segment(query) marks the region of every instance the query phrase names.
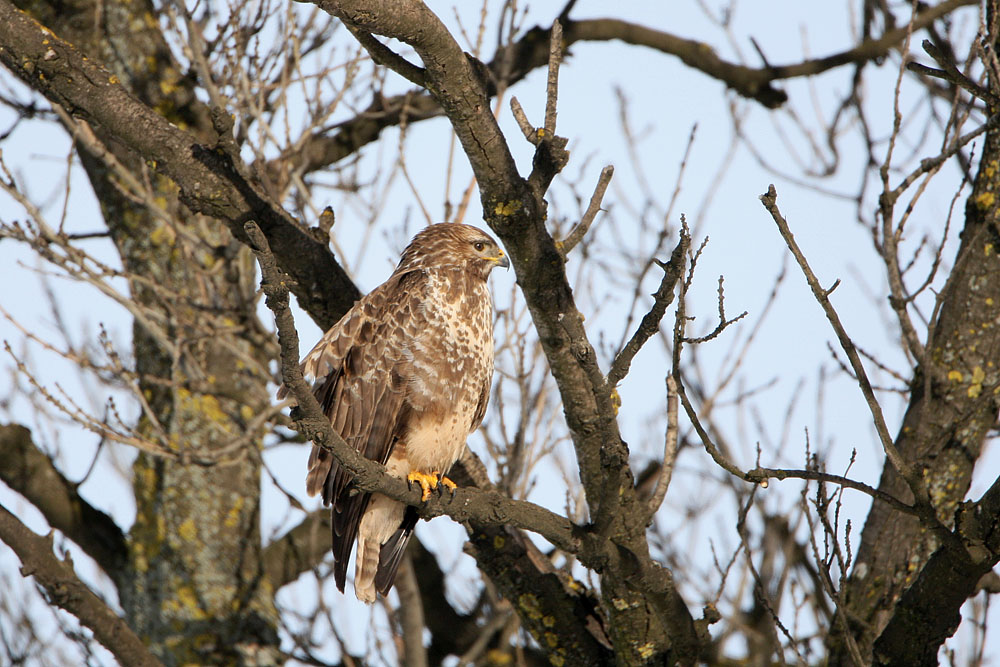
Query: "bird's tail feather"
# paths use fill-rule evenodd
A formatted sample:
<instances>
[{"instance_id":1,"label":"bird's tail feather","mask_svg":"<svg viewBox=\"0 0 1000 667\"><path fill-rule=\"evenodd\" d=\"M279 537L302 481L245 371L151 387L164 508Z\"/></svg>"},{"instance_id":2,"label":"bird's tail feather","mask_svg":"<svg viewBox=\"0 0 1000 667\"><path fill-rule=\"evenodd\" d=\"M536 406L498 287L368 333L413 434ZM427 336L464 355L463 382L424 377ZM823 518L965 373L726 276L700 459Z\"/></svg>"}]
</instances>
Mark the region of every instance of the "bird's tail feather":
<instances>
[{"instance_id":1,"label":"bird's tail feather","mask_svg":"<svg viewBox=\"0 0 1000 667\"><path fill-rule=\"evenodd\" d=\"M382 595L386 595L393 584L401 560L417 520L417 513L413 507L407 507L403 522L393 535L381 547L379 551L378 567L374 580L375 587Z\"/></svg>"}]
</instances>

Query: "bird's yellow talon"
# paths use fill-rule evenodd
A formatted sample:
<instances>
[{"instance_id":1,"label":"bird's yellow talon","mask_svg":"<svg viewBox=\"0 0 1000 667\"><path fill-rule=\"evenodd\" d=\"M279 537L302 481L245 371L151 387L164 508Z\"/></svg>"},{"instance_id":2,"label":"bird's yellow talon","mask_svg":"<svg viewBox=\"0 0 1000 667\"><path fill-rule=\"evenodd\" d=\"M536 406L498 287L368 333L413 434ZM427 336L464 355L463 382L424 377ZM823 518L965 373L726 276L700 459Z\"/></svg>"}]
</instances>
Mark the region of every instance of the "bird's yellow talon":
<instances>
[{"instance_id":1,"label":"bird's yellow talon","mask_svg":"<svg viewBox=\"0 0 1000 667\"><path fill-rule=\"evenodd\" d=\"M447 477L440 474L441 473L435 473L438 475L441 486L447 488L452 494L457 490L457 485L451 480Z\"/></svg>"},{"instance_id":2,"label":"bird's yellow talon","mask_svg":"<svg viewBox=\"0 0 1000 667\"><path fill-rule=\"evenodd\" d=\"M407 479L408 483L418 483L422 490L422 495L421 500L425 502L430 498L431 490L437 488L438 482L438 478L436 474L427 474L414 470L408 474Z\"/></svg>"}]
</instances>

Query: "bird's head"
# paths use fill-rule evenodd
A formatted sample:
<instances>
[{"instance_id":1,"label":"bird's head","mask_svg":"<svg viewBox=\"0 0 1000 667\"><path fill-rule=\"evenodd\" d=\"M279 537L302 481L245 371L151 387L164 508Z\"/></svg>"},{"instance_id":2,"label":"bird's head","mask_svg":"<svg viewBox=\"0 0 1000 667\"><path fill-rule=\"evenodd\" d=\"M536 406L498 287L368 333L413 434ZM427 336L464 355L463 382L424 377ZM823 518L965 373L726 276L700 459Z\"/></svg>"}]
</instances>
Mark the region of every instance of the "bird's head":
<instances>
[{"instance_id":1,"label":"bird's head","mask_svg":"<svg viewBox=\"0 0 1000 667\"><path fill-rule=\"evenodd\" d=\"M497 266L509 268L510 264L508 257L491 236L477 227L458 223L440 223L429 226L416 235L404 252L396 273L419 269L461 268L485 280L493 268Z\"/></svg>"}]
</instances>

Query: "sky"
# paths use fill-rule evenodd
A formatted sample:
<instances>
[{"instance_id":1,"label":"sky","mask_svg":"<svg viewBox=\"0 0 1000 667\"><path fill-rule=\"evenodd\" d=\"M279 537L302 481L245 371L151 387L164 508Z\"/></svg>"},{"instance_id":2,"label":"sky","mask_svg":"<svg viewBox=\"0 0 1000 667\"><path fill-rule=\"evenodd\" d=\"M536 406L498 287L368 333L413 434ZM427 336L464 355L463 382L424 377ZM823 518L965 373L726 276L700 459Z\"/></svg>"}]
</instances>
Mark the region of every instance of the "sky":
<instances>
[{"instance_id":1,"label":"sky","mask_svg":"<svg viewBox=\"0 0 1000 667\"><path fill-rule=\"evenodd\" d=\"M839 138L837 172L817 182L826 195L800 181L809 148L851 82L847 69L782 84L792 102L778 113L726 91L723 85L658 52L617 43L577 43L561 68L558 133L570 139L571 162L551 191L555 212L571 225L579 210L569 184L587 198L603 166L613 164L616 173L593 231L600 261L611 267L610 276L582 268L579 252L567 266L595 344L620 340L633 293L627 277L634 261L613 251L621 243L645 257L654 235L641 232L633 221L649 200L648 216L670 226L666 255L674 243L681 213L692 227L696 244L708 239L688 301L693 333L709 332L716 323L718 276L724 276L727 315L748 311L745 319L696 351L708 387L718 382L730 355L756 330L736 382L719 399L730 402L741 390L757 388L749 411L725 413L737 466L753 468L759 445L763 466L802 467L807 430L814 449L822 443L830 472L843 472L856 452L851 476L876 485L883 455L857 384L838 371L828 347L837 341L758 197L774 182L780 206L819 279L826 285L841 281L832 299L853 339L883 363L905 371L905 361L895 345L896 326L886 317L884 275L867 228L858 223L855 197L868 158L853 126ZM760 65L751 37L773 65L845 50L854 44L857 18L837 3L770 2L765 13L749 3L730 5L731 42L709 16L721 17L721 4L628 2L579 1L571 15L576 19L612 15L711 44L723 58ZM334 236L360 289L369 291L388 275L400 249L400 235L380 232L407 219L412 233L422 222L421 203L435 220L442 219L450 128L443 118L412 126L404 139L412 191L401 177L388 181L385 161L393 159L400 133L392 128L361 153L358 169L389 193L378 217L379 231L366 241L350 218L366 208L356 195L316 187L315 204L333 206L339 216ZM54 318L45 301L45 282L59 290L62 316L78 345L95 337L99 323L126 347L132 324L122 309L89 288L49 274L25 249L7 241L0 242L0 268L16 288L0 295L0 305L26 329L48 340L55 335ZM43 122L30 122L0 143L6 164L49 218L57 222L65 208L67 229L82 233L101 229L102 222L80 167L67 163L68 141ZM0 417L36 428L35 438L58 455L58 463L71 479L80 479L98 456L80 493L127 528L135 517L126 473L129 453L113 446L97 451L97 436L69 427L54 433L36 420L29 402L19 399L1 408ZM732 511L710 501L723 475L697 450L684 452L658 523L684 548L703 558L735 546ZM662 450L665 356L651 342L618 389L622 399L621 428L638 468ZM898 59L889 57L880 67L870 66L864 94L873 136L886 138L891 128ZM79 384L64 362L35 344L23 351L40 377L87 399L99 415L107 396L103 389ZM950 164L922 197L910 229L939 231L961 177ZM418 529L446 566L471 575L472 561L461 553L461 529L444 518ZM301 488L308 448L288 446L269 451L267 461L279 484L311 507ZM368 615L349 591L343 601L328 589L324 595L338 601L337 620L352 650L363 651ZM280 490L265 481L262 521L264 538L282 533L299 519ZM538 69L511 90L536 125L544 112L545 72ZM553 461L538 470L548 477L532 491L529 499L562 512L568 490L559 484ZM530 170L532 147L523 141L505 102L499 120L524 175ZM757 497L773 512L784 512L798 496L799 485L777 482ZM455 26L454 6L468 29L479 17L473 3L428 2L447 25ZM40 533L48 531L43 519L20 498L0 486L0 500ZM282 605L314 605L317 587L308 577L279 593ZM918 126L928 109L918 88L903 87L899 105ZM854 518L856 544L870 502L862 495L847 493L844 511ZM509 307L515 274L499 273L491 279L499 308ZM905 405L897 394L881 393L890 433L897 428ZM300 313L296 319L304 353L322 333ZM554 4L534 3L525 26L551 21ZM24 218L18 205L0 192L0 221ZM624 98L636 148L631 152L622 129L620 95ZM100 259L117 264L109 244L95 240L86 246ZM16 577L16 557L0 546L0 572ZM734 115L764 161L734 138ZM459 155L451 190L464 188L468 166ZM14 382L10 357L3 357L0 396ZM695 523L681 510L693 497L707 512ZM19 340L22 336L10 322L0 319L0 339ZM99 579L82 555L73 557L86 581ZM392 73L386 80L387 93L404 92L408 85ZM474 196L465 222L481 225L478 199ZM765 310L776 279L784 271L776 302ZM999 469L995 446L980 469ZM893 385L892 378L868 366L877 384ZM970 497L978 497L990 480L976 477ZM660 277L650 272L641 293L652 293ZM9 112L0 108L0 133L12 122ZM455 589L451 597L471 603L470 590ZM643 296L633 314L640 318L650 301ZM0 72L0 91L17 84ZM469 440L474 451L485 451L478 435ZM689 594L688 602L696 613L702 600ZM960 15L972 30L975 12ZM907 248L920 241L915 230ZM962 223L959 207L952 225ZM900 156L913 147L902 142Z\"/></svg>"}]
</instances>

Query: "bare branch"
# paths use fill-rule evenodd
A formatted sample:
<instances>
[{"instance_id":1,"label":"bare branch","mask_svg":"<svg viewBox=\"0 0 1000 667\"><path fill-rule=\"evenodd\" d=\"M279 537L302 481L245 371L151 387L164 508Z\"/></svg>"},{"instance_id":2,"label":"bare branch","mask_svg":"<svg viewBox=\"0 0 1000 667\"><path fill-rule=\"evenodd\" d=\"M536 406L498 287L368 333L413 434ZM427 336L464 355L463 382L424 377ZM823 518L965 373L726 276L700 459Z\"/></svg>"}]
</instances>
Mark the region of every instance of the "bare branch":
<instances>
[{"instance_id":1,"label":"bare branch","mask_svg":"<svg viewBox=\"0 0 1000 667\"><path fill-rule=\"evenodd\" d=\"M913 516L919 516L919 512L912 506L881 490L847 477L810 469L799 470L793 469L778 469L757 467L748 471L744 475L744 479L751 482L766 486L769 479L798 479L830 483L860 491L878 501L885 503L899 512Z\"/></svg>"},{"instance_id":2,"label":"bare branch","mask_svg":"<svg viewBox=\"0 0 1000 667\"><path fill-rule=\"evenodd\" d=\"M0 425L0 459L4 462L0 469L0 477L10 488L23 496L44 515L50 526L60 531L79 546L114 580L122 577L127 554L124 534L111 517L87 503L78 493L75 485L64 477L55 467L51 459L39 450L32 441L30 431L19 424Z\"/></svg>"},{"instance_id":3,"label":"bare branch","mask_svg":"<svg viewBox=\"0 0 1000 667\"><path fill-rule=\"evenodd\" d=\"M672 252L670 260L666 263L656 261L665 273L657 290L653 295L654 304L648 313L644 316L632 337L615 359L607 376L608 383L613 386L617 385L627 374L635 356L652 335L658 331L660 322L674 297L674 288L684 271L686 254L690 244L690 237L685 223L681 230L679 241Z\"/></svg>"},{"instance_id":4,"label":"bare branch","mask_svg":"<svg viewBox=\"0 0 1000 667\"><path fill-rule=\"evenodd\" d=\"M546 96L546 105L544 121L545 134L549 136L555 135L556 127L558 91L558 74L563 55L562 46L563 33L561 23L557 20L552 23L551 29Z\"/></svg>"},{"instance_id":5,"label":"bare branch","mask_svg":"<svg viewBox=\"0 0 1000 667\"><path fill-rule=\"evenodd\" d=\"M425 70L415 65L393 51L387 46L378 40L370 33L357 27L349 22L346 26L351 33L368 52L375 62L391 69L419 87L426 87Z\"/></svg>"},{"instance_id":6,"label":"bare branch","mask_svg":"<svg viewBox=\"0 0 1000 667\"><path fill-rule=\"evenodd\" d=\"M684 342L690 344L701 344L712 340L719 336L723 331L731 325L747 316L748 312L744 311L739 315L731 319L726 318L724 306L724 277L720 276L718 282L718 298L717 302L718 306L719 322L715 329L711 332L703 336L692 338L685 338ZM832 292L836 285L828 291Z\"/></svg>"},{"instance_id":7,"label":"bare branch","mask_svg":"<svg viewBox=\"0 0 1000 667\"><path fill-rule=\"evenodd\" d=\"M261 555L261 568L272 587L276 590L298 579L300 575L319 564L330 550L330 532L332 528L329 509L321 509L309 513L300 523L263 549Z\"/></svg>"},{"instance_id":8,"label":"bare branch","mask_svg":"<svg viewBox=\"0 0 1000 667\"><path fill-rule=\"evenodd\" d=\"M0 539L14 550L22 564L21 573L25 576L33 576L46 591L51 602L71 613L93 632L98 641L113 654L122 665L148 667L161 666L160 661L155 658L123 619L119 617L77 577L69 556L62 560L53 555L53 545L51 537L41 537L30 530L4 507L0 504Z\"/></svg>"},{"instance_id":9,"label":"bare branch","mask_svg":"<svg viewBox=\"0 0 1000 667\"><path fill-rule=\"evenodd\" d=\"M970 79L957 68L954 62L930 41L925 39L921 44L923 48L942 68L940 71L915 62L906 63L907 69L916 73L943 79L967 91L973 96L986 102L990 107L995 108L1000 102L1000 98L992 92Z\"/></svg>"},{"instance_id":10,"label":"bare branch","mask_svg":"<svg viewBox=\"0 0 1000 667\"><path fill-rule=\"evenodd\" d=\"M602 171L588 206L581 219L564 239L556 244L558 248L565 258L587 234L598 212L602 210L601 206L605 193L614 173L614 166L608 165Z\"/></svg>"},{"instance_id":11,"label":"bare branch","mask_svg":"<svg viewBox=\"0 0 1000 667\"><path fill-rule=\"evenodd\" d=\"M526 140L536 145L540 142L540 138L528 119L524 110L516 96L512 96L510 102L511 110L517 124Z\"/></svg>"},{"instance_id":12,"label":"bare branch","mask_svg":"<svg viewBox=\"0 0 1000 667\"><path fill-rule=\"evenodd\" d=\"M679 443L678 402L676 382L672 376L667 376L665 383L667 395L667 425L665 439L664 453L654 490L647 502L648 517L646 521L646 526L651 524L665 497L671 479Z\"/></svg>"},{"instance_id":13,"label":"bare branch","mask_svg":"<svg viewBox=\"0 0 1000 667\"><path fill-rule=\"evenodd\" d=\"M120 141L137 152L178 185L182 201L191 208L226 223L237 238L246 240L242 222L252 217L259 221L282 264L296 280L289 284L302 306L323 328L332 325L360 294L331 254L326 243L314 239L254 185L245 181L228 156L202 145L191 134L177 128L157 112L138 101L110 72L19 10L7 0L0 0L0 23L7 28L0 36L0 63L72 115L107 129Z\"/></svg>"},{"instance_id":14,"label":"bare branch","mask_svg":"<svg viewBox=\"0 0 1000 667\"><path fill-rule=\"evenodd\" d=\"M424 634L425 623L423 607L413 562L408 551L403 557L395 584L395 588L399 597L398 615L399 615L403 641L402 664L415 667L427 667L428 663L427 651L424 646Z\"/></svg>"},{"instance_id":15,"label":"bare branch","mask_svg":"<svg viewBox=\"0 0 1000 667\"><path fill-rule=\"evenodd\" d=\"M776 203L776 192L774 186L770 185L766 194L759 198L774 220L782 237L785 241L803 272L816 300L820 304L855 372L859 385L869 407L882 446L892 464L905 480L916 498L921 517L932 525L940 525L930 503L927 488L919 474L896 448L888 431L883 414L854 343L849 337L829 299L829 291L823 289L795 240Z\"/></svg>"}]
</instances>

